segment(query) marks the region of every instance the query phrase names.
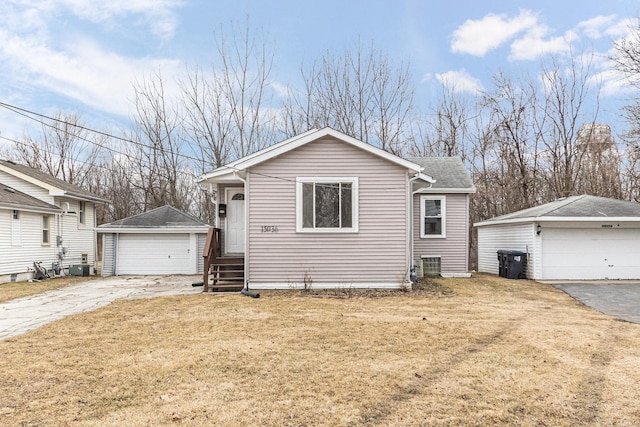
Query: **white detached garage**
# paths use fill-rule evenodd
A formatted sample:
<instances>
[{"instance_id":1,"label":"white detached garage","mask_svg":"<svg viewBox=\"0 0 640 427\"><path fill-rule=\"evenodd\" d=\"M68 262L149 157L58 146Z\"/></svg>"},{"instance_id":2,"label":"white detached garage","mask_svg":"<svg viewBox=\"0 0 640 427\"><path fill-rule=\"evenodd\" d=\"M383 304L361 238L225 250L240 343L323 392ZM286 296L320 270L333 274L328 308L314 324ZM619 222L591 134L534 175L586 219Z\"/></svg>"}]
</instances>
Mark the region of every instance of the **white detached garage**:
<instances>
[{"instance_id":1,"label":"white detached garage","mask_svg":"<svg viewBox=\"0 0 640 427\"><path fill-rule=\"evenodd\" d=\"M98 231L102 236L102 276L119 275L193 274L203 274L203 262L202 255L209 225L199 219L170 206L164 206L147 212L99 226Z\"/></svg>"},{"instance_id":2,"label":"white detached garage","mask_svg":"<svg viewBox=\"0 0 640 427\"><path fill-rule=\"evenodd\" d=\"M560 199L550 203L494 218L474 224L478 233L478 271L498 274L497 251L502 249L522 251L528 254L527 277L536 280L569 280L640 279L640 204L631 202L593 196L583 195Z\"/></svg>"}]
</instances>

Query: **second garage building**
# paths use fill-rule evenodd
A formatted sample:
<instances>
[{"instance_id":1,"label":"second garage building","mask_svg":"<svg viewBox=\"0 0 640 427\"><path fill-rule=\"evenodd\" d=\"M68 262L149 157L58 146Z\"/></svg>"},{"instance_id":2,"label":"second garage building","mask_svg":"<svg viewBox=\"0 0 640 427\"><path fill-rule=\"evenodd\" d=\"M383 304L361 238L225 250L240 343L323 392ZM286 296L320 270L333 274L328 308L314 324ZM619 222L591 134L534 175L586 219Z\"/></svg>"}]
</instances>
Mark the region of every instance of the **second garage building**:
<instances>
[{"instance_id":1,"label":"second garage building","mask_svg":"<svg viewBox=\"0 0 640 427\"><path fill-rule=\"evenodd\" d=\"M498 274L497 250L516 250L527 254L527 277L536 280L593 280L640 279L640 204L631 202L586 195L562 198L553 202L494 218L474 224L478 234L478 271Z\"/></svg>"},{"instance_id":2,"label":"second garage building","mask_svg":"<svg viewBox=\"0 0 640 427\"><path fill-rule=\"evenodd\" d=\"M170 206L163 206L147 212L99 226L98 231L102 236L102 276L123 275L203 274L203 260L202 255L209 225L199 219Z\"/></svg>"}]
</instances>

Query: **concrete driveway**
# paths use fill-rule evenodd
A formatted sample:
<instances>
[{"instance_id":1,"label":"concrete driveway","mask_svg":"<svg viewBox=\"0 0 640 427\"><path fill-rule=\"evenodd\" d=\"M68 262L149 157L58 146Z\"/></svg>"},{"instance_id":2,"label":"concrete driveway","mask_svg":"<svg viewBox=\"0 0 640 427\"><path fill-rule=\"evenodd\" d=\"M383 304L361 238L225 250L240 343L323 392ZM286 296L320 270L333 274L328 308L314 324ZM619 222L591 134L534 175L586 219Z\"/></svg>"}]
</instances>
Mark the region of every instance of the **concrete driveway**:
<instances>
[{"instance_id":1,"label":"concrete driveway","mask_svg":"<svg viewBox=\"0 0 640 427\"><path fill-rule=\"evenodd\" d=\"M563 291L582 303L604 314L626 321L640 324L640 282L624 281L598 281L596 282L546 282Z\"/></svg>"},{"instance_id":2,"label":"concrete driveway","mask_svg":"<svg viewBox=\"0 0 640 427\"><path fill-rule=\"evenodd\" d=\"M202 287L193 287L192 283L202 280L202 276L119 276L93 280L74 284L69 286L22 298L0 303L0 340L18 335L69 315L93 310L107 305L117 299L128 299L145 298L168 295L202 293Z\"/></svg>"}]
</instances>

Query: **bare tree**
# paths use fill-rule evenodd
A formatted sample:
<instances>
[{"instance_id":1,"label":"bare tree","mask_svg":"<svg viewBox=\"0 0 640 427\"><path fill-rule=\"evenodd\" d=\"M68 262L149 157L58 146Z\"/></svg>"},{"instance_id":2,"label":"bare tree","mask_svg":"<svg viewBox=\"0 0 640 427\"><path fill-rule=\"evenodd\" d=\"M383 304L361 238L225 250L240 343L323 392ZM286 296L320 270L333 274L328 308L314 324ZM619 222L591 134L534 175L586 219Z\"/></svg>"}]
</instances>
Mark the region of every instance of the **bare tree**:
<instances>
[{"instance_id":1,"label":"bare tree","mask_svg":"<svg viewBox=\"0 0 640 427\"><path fill-rule=\"evenodd\" d=\"M87 131L84 123L78 114L58 111L51 119L43 119L41 127L41 132L37 137L27 134L20 140L14 142L14 152L18 161L31 167L38 169L64 181L81 186L84 186L88 179L100 150L100 144L96 142L100 139L100 135L95 135Z\"/></svg>"},{"instance_id":2,"label":"bare tree","mask_svg":"<svg viewBox=\"0 0 640 427\"><path fill-rule=\"evenodd\" d=\"M367 50L359 43L353 51L347 50L341 55L328 51L319 62L314 63L310 69L302 69L302 77L304 84L304 90L300 92L291 91L290 96L283 108L282 131L290 136L313 128L332 127L353 137L372 144L395 154L402 154L410 141L410 123L413 106L414 91L410 83L410 77L407 65L402 63L396 67L392 66L388 58L372 46Z\"/></svg>"},{"instance_id":3,"label":"bare tree","mask_svg":"<svg viewBox=\"0 0 640 427\"><path fill-rule=\"evenodd\" d=\"M208 170L213 165L218 167L235 158L245 156L275 142L273 116L270 109L270 78L274 53L263 37L254 35L247 22L244 29L232 28L233 35L229 40L221 27L216 33L214 65L208 74L198 68L188 71L186 77L181 83L185 116L185 129L196 144L198 153L202 160L201 169Z\"/></svg>"},{"instance_id":4,"label":"bare tree","mask_svg":"<svg viewBox=\"0 0 640 427\"><path fill-rule=\"evenodd\" d=\"M593 91L588 82L590 75L590 60L572 56L571 62L564 67L557 58L553 58L548 64L543 64L542 71L542 78L544 94L544 110L538 122L538 126L545 150L545 155L544 159L547 163L547 183L552 195L556 197L565 197L575 194L577 189L577 181L580 174L581 162L584 152L577 149L576 140L578 130L583 123L591 123L596 121L598 110L598 91ZM592 111L588 111L587 104L591 100L595 106Z\"/></svg>"},{"instance_id":5,"label":"bare tree","mask_svg":"<svg viewBox=\"0 0 640 427\"><path fill-rule=\"evenodd\" d=\"M135 166L130 169L135 175L130 184L143 193L142 210L144 211L168 204L184 211L193 211L195 193L197 189L194 175L185 154L187 137L183 129L183 115L176 101L170 99L165 90L165 82L159 72L149 78L134 85L135 95L135 114L133 118L134 126L130 138L134 143L132 148Z\"/></svg>"}]
</instances>

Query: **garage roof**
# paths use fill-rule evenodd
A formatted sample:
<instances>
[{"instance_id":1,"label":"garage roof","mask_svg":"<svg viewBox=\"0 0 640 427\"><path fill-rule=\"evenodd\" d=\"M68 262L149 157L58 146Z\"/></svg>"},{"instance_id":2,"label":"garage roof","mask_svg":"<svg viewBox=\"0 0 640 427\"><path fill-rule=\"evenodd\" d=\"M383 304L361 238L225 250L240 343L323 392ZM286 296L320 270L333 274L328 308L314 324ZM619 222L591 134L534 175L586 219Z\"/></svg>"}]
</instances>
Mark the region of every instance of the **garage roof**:
<instances>
[{"instance_id":1,"label":"garage roof","mask_svg":"<svg viewBox=\"0 0 640 427\"><path fill-rule=\"evenodd\" d=\"M582 221L605 220L630 221L640 221L640 203L588 195L581 195L558 199L549 203L504 215L474 224L476 226L496 225L504 223L558 221Z\"/></svg>"},{"instance_id":2,"label":"garage roof","mask_svg":"<svg viewBox=\"0 0 640 427\"><path fill-rule=\"evenodd\" d=\"M197 231L207 230L210 225L196 217L181 211L169 205L165 205L156 209L99 226L97 232L131 232L150 231L155 232L176 230L180 232Z\"/></svg>"}]
</instances>

